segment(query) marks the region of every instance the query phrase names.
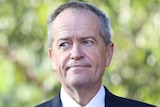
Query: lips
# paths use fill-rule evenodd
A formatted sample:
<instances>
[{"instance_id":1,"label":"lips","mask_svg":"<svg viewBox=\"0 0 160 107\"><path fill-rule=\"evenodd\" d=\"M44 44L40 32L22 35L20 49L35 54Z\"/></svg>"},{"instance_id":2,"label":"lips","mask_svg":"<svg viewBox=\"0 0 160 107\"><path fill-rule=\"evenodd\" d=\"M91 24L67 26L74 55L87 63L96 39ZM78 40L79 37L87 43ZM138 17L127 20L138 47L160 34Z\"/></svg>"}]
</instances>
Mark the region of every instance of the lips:
<instances>
[{"instance_id":1,"label":"lips","mask_svg":"<svg viewBox=\"0 0 160 107\"><path fill-rule=\"evenodd\" d=\"M82 63L84 64L69 64L66 66L66 70L70 69L71 68L80 69L88 67L90 67L90 65L88 64Z\"/></svg>"}]
</instances>

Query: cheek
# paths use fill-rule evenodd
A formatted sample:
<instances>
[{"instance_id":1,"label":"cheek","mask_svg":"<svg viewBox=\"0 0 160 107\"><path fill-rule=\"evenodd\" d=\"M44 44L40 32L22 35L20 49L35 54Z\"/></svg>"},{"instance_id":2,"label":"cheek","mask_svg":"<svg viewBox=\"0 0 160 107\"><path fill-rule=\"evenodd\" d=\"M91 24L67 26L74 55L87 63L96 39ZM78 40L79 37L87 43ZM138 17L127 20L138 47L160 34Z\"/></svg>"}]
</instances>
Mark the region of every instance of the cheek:
<instances>
[{"instance_id":1,"label":"cheek","mask_svg":"<svg viewBox=\"0 0 160 107\"><path fill-rule=\"evenodd\" d=\"M58 55L58 57L57 55L55 59L56 59L55 63L56 61L56 71L58 76L60 80L63 80L65 74L64 69L64 58Z\"/></svg>"},{"instance_id":2,"label":"cheek","mask_svg":"<svg viewBox=\"0 0 160 107\"><path fill-rule=\"evenodd\" d=\"M61 72L63 71L67 62L68 57L67 56L66 54L57 54L55 59L56 59L57 70Z\"/></svg>"},{"instance_id":3,"label":"cheek","mask_svg":"<svg viewBox=\"0 0 160 107\"><path fill-rule=\"evenodd\" d=\"M105 67L106 57L105 56L105 52L102 50L97 49L97 51L93 52L92 51L92 56L90 53L90 55L92 58L94 64L97 64L98 67L103 68Z\"/></svg>"}]
</instances>

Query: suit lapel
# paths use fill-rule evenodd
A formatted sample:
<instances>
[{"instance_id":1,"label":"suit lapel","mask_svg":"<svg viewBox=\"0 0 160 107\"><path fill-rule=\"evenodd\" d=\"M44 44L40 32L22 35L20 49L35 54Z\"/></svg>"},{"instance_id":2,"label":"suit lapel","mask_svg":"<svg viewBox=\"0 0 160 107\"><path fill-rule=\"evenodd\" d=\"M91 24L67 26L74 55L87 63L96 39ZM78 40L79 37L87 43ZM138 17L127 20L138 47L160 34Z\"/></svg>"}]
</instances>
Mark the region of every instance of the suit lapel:
<instances>
[{"instance_id":1,"label":"suit lapel","mask_svg":"<svg viewBox=\"0 0 160 107\"><path fill-rule=\"evenodd\" d=\"M108 107L107 104L108 106L107 102L107 98L108 100L107 95L108 97L108 91L104 85L105 91L105 107Z\"/></svg>"},{"instance_id":2,"label":"suit lapel","mask_svg":"<svg viewBox=\"0 0 160 107\"><path fill-rule=\"evenodd\" d=\"M109 92L105 86L104 85L105 91L105 107L117 107L115 106L114 106L113 101L114 103L113 95Z\"/></svg>"},{"instance_id":3,"label":"suit lapel","mask_svg":"<svg viewBox=\"0 0 160 107\"><path fill-rule=\"evenodd\" d=\"M62 107L62 104L60 98L60 92L54 99L53 101L52 99L52 106L50 107Z\"/></svg>"}]
</instances>

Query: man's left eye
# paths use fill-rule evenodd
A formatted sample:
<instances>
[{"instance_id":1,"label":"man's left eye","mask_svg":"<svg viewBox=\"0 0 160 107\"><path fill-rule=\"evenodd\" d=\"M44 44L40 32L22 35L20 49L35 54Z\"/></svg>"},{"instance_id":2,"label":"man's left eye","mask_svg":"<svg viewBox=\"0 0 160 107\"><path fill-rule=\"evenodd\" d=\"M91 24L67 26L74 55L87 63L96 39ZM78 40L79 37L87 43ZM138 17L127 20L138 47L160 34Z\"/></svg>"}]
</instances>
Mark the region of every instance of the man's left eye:
<instances>
[{"instance_id":1,"label":"man's left eye","mask_svg":"<svg viewBox=\"0 0 160 107\"><path fill-rule=\"evenodd\" d=\"M84 44L88 46L89 46L93 45L94 42L90 40L87 40L83 41Z\"/></svg>"}]
</instances>

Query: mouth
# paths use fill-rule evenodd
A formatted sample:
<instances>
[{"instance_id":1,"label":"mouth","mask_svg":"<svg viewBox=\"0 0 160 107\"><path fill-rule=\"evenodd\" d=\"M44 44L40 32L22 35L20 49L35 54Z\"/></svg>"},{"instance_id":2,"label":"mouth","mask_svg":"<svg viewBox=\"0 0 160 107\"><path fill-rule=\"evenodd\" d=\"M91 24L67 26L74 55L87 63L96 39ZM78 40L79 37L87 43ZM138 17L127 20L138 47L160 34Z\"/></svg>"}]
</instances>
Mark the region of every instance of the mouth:
<instances>
[{"instance_id":1,"label":"mouth","mask_svg":"<svg viewBox=\"0 0 160 107\"><path fill-rule=\"evenodd\" d=\"M91 66L87 65L72 65L70 67L69 65L66 69L68 70L69 69L83 69Z\"/></svg>"}]
</instances>

